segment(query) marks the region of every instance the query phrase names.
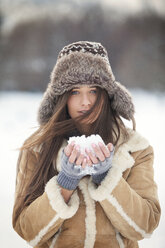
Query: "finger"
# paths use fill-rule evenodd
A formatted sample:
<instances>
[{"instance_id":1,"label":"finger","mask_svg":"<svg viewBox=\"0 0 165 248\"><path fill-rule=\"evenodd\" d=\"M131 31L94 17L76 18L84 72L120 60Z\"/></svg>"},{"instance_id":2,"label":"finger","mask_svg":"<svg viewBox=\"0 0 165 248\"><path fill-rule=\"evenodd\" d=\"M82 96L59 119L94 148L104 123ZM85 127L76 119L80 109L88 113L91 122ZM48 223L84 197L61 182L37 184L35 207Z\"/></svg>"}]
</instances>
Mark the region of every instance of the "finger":
<instances>
[{"instance_id":1,"label":"finger","mask_svg":"<svg viewBox=\"0 0 165 248\"><path fill-rule=\"evenodd\" d=\"M69 162L71 163L75 163L77 157L79 153L79 147L77 144L73 149L70 156L69 157Z\"/></svg>"},{"instance_id":2,"label":"finger","mask_svg":"<svg viewBox=\"0 0 165 248\"><path fill-rule=\"evenodd\" d=\"M100 142L98 143L101 150L106 158L108 158L110 156L110 152L109 149L102 143Z\"/></svg>"},{"instance_id":3,"label":"finger","mask_svg":"<svg viewBox=\"0 0 165 248\"><path fill-rule=\"evenodd\" d=\"M66 146L64 150L65 154L65 155L69 157L71 154L75 145L75 142L74 141L72 142Z\"/></svg>"},{"instance_id":4,"label":"finger","mask_svg":"<svg viewBox=\"0 0 165 248\"><path fill-rule=\"evenodd\" d=\"M114 147L112 143L108 143L107 146L109 151L112 152L114 149Z\"/></svg>"},{"instance_id":5,"label":"finger","mask_svg":"<svg viewBox=\"0 0 165 248\"><path fill-rule=\"evenodd\" d=\"M92 166L92 162L90 158L88 157L90 156L85 157L87 158L87 164L88 166Z\"/></svg>"},{"instance_id":6,"label":"finger","mask_svg":"<svg viewBox=\"0 0 165 248\"><path fill-rule=\"evenodd\" d=\"M76 165L81 165L84 159L84 155L82 154L80 154L77 159L76 161Z\"/></svg>"},{"instance_id":7,"label":"finger","mask_svg":"<svg viewBox=\"0 0 165 248\"><path fill-rule=\"evenodd\" d=\"M92 144L92 146L94 150L96 156L97 156L100 161L104 161L105 160L105 156L101 149L100 148L100 147L95 144Z\"/></svg>"},{"instance_id":8,"label":"finger","mask_svg":"<svg viewBox=\"0 0 165 248\"><path fill-rule=\"evenodd\" d=\"M98 160L96 156L94 156L96 155L92 153L89 149L85 149L86 152L89 158L92 163L93 164L97 164L98 162Z\"/></svg>"},{"instance_id":9,"label":"finger","mask_svg":"<svg viewBox=\"0 0 165 248\"><path fill-rule=\"evenodd\" d=\"M88 159L84 158L82 164L82 168L85 168L87 164L87 160Z\"/></svg>"}]
</instances>

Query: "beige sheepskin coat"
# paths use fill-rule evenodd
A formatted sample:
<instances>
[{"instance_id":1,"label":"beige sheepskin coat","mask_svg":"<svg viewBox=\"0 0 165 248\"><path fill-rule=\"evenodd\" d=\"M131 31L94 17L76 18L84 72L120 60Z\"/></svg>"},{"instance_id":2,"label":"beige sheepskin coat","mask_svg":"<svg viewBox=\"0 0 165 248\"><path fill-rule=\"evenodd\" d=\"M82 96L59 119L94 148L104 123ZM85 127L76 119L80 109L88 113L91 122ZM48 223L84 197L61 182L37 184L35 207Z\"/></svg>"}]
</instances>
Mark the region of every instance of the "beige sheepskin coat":
<instances>
[{"instance_id":1,"label":"beige sheepskin coat","mask_svg":"<svg viewBox=\"0 0 165 248\"><path fill-rule=\"evenodd\" d=\"M64 201L57 183L57 176L55 176L47 182L44 193L23 210L17 219L13 224L15 231L33 247L38 248L120 248L135 248L139 246L137 241L150 236L154 230L158 225L160 217L160 208L157 193L157 187L154 181L153 162L153 150L146 139L141 136L135 131L129 130L130 136L128 141L115 150L112 167L107 175L98 188L93 184L90 177L83 177L67 205ZM23 151L19 161L19 168L17 176L16 193L15 204L13 212L14 217L20 183L24 179L24 188L26 188L26 184L33 172L34 167L37 166L37 160L39 155L39 151ZM60 158L63 147L61 147L57 159L57 165L59 171L60 169ZM63 146L67 145L64 142Z\"/></svg>"}]
</instances>

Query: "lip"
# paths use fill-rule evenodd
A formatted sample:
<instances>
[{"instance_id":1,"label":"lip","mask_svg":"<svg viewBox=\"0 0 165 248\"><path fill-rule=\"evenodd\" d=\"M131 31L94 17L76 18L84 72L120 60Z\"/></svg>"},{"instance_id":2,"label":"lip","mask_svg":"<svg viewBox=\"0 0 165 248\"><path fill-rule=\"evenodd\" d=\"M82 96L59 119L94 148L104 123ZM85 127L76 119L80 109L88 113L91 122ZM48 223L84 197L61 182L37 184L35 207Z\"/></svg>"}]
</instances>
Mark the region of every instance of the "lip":
<instances>
[{"instance_id":1,"label":"lip","mask_svg":"<svg viewBox=\"0 0 165 248\"><path fill-rule=\"evenodd\" d=\"M90 110L81 110L77 112L87 113L86 112Z\"/></svg>"},{"instance_id":2,"label":"lip","mask_svg":"<svg viewBox=\"0 0 165 248\"><path fill-rule=\"evenodd\" d=\"M79 114L83 114L87 113L88 110L82 110L78 111Z\"/></svg>"}]
</instances>

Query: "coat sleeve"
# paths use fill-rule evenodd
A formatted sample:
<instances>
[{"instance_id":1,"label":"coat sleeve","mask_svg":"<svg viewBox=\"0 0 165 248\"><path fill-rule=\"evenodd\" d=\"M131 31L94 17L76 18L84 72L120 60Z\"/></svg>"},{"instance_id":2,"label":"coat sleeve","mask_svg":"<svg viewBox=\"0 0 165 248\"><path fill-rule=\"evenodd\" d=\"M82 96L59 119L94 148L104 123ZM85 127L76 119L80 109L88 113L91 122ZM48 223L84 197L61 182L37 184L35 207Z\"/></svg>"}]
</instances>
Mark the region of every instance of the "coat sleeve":
<instances>
[{"instance_id":1,"label":"coat sleeve","mask_svg":"<svg viewBox=\"0 0 165 248\"><path fill-rule=\"evenodd\" d=\"M150 145L148 148L141 151L135 152L131 155L134 162L134 164L130 170L129 176L125 180L119 169L113 170L107 176L106 180L97 188L90 186L90 193L94 200L99 201L107 216L115 228L125 237L132 240L139 240L145 237L149 237L153 231L158 225L160 217L160 207L157 195L157 187L154 181L153 172L153 150ZM123 163L129 162L129 158L123 159ZM117 177L119 181L115 181ZM105 191L107 193L100 194Z\"/></svg>"},{"instance_id":2,"label":"coat sleeve","mask_svg":"<svg viewBox=\"0 0 165 248\"><path fill-rule=\"evenodd\" d=\"M15 201L13 212L13 226L16 232L32 246L40 245L46 242L53 236L58 232L65 219L71 218L76 212L79 204L78 199L77 193L75 191L68 204L66 204L60 192L60 189L57 183L55 176L48 181L45 187L45 190L43 194L32 202L31 204L23 209L17 218L15 218L16 212L20 206L19 205L19 201L20 197L24 194L29 180L32 175L35 166L37 166L37 153L30 151L31 152L23 150L20 155L18 162L18 167L16 184Z\"/></svg>"}]
</instances>

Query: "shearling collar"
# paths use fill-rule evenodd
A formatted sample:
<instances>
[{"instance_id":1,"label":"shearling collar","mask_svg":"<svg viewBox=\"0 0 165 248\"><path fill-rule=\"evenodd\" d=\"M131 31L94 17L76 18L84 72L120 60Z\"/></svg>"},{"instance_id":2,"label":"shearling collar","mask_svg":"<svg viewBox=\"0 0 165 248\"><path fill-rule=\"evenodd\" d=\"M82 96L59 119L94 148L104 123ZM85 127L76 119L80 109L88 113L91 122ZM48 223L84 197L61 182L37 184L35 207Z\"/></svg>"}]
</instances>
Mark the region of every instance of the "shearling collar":
<instances>
[{"instance_id":1,"label":"shearling collar","mask_svg":"<svg viewBox=\"0 0 165 248\"><path fill-rule=\"evenodd\" d=\"M88 190L89 190L90 194L94 200L99 201L106 199L108 196L118 184L122 177L124 171L133 166L135 162L133 157L131 153L145 149L146 149L149 145L148 141L135 131L128 129L129 135L130 136L127 142L126 142L120 146L119 147L115 153L113 158L112 165L112 166L107 175L98 188L92 182L92 180L89 181L89 185Z\"/></svg>"}]
</instances>

